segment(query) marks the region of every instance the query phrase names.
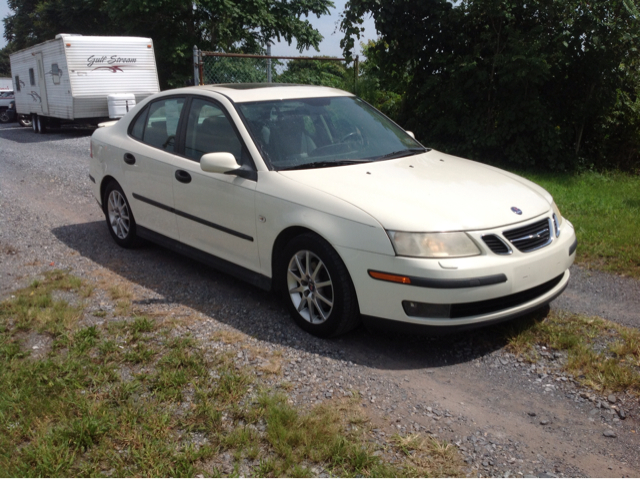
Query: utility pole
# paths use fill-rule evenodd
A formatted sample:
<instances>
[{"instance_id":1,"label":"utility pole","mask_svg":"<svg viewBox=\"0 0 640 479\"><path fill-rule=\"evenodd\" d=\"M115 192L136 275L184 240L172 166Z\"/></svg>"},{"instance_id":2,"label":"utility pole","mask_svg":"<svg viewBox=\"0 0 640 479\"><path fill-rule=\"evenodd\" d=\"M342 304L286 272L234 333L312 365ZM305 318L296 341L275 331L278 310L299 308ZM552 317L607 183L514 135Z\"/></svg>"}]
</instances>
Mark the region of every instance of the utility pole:
<instances>
[{"instance_id":1,"label":"utility pole","mask_svg":"<svg viewBox=\"0 0 640 479\"><path fill-rule=\"evenodd\" d=\"M193 81L194 81L193 85L198 86L196 85L200 85L200 80L199 57L199 51L198 47L195 45L193 47L193 56L194 74Z\"/></svg>"}]
</instances>

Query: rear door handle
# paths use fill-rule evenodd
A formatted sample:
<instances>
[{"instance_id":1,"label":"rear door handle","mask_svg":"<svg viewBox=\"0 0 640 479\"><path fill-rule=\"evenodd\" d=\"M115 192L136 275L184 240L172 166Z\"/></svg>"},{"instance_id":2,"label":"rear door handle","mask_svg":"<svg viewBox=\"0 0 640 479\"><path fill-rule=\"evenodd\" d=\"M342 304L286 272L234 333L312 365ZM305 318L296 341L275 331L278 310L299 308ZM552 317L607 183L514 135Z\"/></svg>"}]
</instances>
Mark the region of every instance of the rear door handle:
<instances>
[{"instance_id":1,"label":"rear door handle","mask_svg":"<svg viewBox=\"0 0 640 479\"><path fill-rule=\"evenodd\" d=\"M135 164L136 160L135 156L130 153L125 153L124 156L124 162L130 165L131 165Z\"/></svg>"},{"instance_id":2,"label":"rear door handle","mask_svg":"<svg viewBox=\"0 0 640 479\"><path fill-rule=\"evenodd\" d=\"M175 174L175 178L179 181L186 184L186 183L190 183L192 179L190 174L187 172L183 170L176 170Z\"/></svg>"}]
</instances>

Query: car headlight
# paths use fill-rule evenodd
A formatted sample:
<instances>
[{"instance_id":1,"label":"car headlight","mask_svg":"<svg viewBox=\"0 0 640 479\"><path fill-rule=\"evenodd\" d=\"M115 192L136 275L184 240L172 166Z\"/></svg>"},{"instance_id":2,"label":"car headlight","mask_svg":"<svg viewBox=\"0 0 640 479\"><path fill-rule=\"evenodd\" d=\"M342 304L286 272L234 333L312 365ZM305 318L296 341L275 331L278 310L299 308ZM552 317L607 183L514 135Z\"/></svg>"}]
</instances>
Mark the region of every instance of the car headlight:
<instances>
[{"instance_id":1,"label":"car headlight","mask_svg":"<svg viewBox=\"0 0 640 479\"><path fill-rule=\"evenodd\" d=\"M562 216L558 207L555 202L554 200L552 203L552 207L554 218L555 237L559 237L561 229L561 224L563 220Z\"/></svg>"},{"instance_id":2,"label":"car headlight","mask_svg":"<svg viewBox=\"0 0 640 479\"><path fill-rule=\"evenodd\" d=\"M444 233L413 233L407 232L387 231L397 255L402 256L436 258L447 258L473 256L481 254L481 252L474 242L464 232Z\"/></svg>"}]
</instances>

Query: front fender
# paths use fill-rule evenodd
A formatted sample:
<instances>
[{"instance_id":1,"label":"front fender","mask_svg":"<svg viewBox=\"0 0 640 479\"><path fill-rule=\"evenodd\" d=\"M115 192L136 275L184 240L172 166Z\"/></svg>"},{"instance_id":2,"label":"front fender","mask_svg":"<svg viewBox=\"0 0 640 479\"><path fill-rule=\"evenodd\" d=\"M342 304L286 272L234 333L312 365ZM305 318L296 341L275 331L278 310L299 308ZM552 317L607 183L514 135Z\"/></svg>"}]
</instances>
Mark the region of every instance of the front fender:
<instances>
[{"instance_id":1,"label":"front fender","mask_svg":"<svg viewBox=\"0 0 640 479\"><path fill-rule=\"evenodd\" d=\"M314 232L326 240L335 248L365 251L380 254L394 256L392 244L382 226L372 216L360 209L336 197L317 190L308 188L301 184L290 180L276 172L259 172L256 201L257 235L262 273L272 278L271 265L277 238L285 231L291 228L299 228Z\"/></svg>"}]
</instances>

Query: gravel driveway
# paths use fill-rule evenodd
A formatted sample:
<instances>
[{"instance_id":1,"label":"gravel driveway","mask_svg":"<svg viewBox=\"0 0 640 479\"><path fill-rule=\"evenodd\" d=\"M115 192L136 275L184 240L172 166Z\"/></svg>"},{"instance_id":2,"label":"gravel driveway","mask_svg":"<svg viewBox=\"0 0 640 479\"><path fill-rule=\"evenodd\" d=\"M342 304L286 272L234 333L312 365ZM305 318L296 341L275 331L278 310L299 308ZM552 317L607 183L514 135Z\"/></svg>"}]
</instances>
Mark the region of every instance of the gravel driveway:
<instances>
[{"instance_id":1,"label":"gravel driveway","mask_svg":"<svg viewBox=\"0 0 640 479\"><path fill-rule=\"evenodd\" d=\"M95 281L112 281L127 286L133 293L135 308L146 313L191 317L181 328L207 343L215 331L226 330L235 334L238 363L248 362L240 343L279 352L282 377L291 383L290 400L302 405L358 393L375 426L376 441L383 442L394 433L426 432L456 444L464 457L469 475L512 477L611 476L639 476L638 399L629 397L605 398L583 388L561 372L562 355L541 351L542 362L530 366L504 351L492 328L440 338L371 333L362 328L336 340L319 340L295 327L280 302L269 294L150 243L136 250L122 250L113 243L105 226L103 216L90 191L88 164L90 129L63 129L40 136L15 124L0 125L0 300L48 268L70 268L74 274ZM550 307L607 318L631 326L640 327L640 282L574 267L570 287Z\"/></svg>"}]
</instances>

